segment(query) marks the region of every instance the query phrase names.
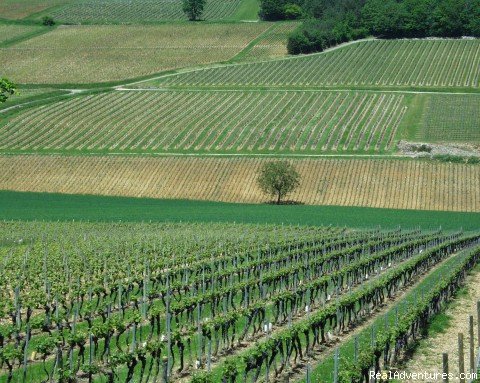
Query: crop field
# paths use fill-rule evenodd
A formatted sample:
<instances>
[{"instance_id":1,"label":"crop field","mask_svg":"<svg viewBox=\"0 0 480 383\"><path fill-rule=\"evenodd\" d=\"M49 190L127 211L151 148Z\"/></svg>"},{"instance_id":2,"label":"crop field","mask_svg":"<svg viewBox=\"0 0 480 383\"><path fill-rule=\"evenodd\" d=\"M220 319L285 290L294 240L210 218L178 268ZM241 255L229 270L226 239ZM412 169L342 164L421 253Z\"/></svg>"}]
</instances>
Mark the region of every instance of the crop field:
<instances>
[{"instance_id":1,"label":"crop field","mask_svg":"<svg viewBox=\"0 0 480 383\"><path fill-rule=\"evenodd\" d=\"M243 58L245 61L251 61L269 59L287 56L288 55L287 48L287 43L288 35L296 29L301 24L296 22L290 22L286 23L276 23L270 30L266 32L265 36L259 40Z\"/></svg>"},{"instance_id":2,"label":"crop field","mask_svg":"<svg viewBox=\"0 0 480 383\"><path fill-rule=\"evenodd\" d=\"M268 198L258 188L256 180L261 165L269 159L262 158L160 157L42 156L33 155L29 156L0 156L0 189L5 190L75 194L82 194L200 200L251 203L267 202ZM302 181L298 190L287 197L293 201L313 205L359 206L380 208L480 212L480 166L446 163L405 160L339 159L291 159L300 174Z\"/></svg>"},{"instance_id":3,"label":"crop field","mask_svg":"<svg viewBox=\"0 0 480 383\"><path fill-rule=\"evenodd\" d=\"M229 60L244 49L250 42L270 27L270 23L239 23L235 24L170 24L150 26L119 26L115 25L103 26L62 26L48 33L0 50L0 66L3 75L10 77L18 83L44 84L79 83L91 83L112 81L149 75L163 71Z\"/></svg>"},{"instance_id":4,"label":"crop field","mask_svg":"<svg viewBox=\"0 0 480 383\"><path fill-rule=\"evenodd\" d=\"M0 149L19 151L146 152L313 152L335 151L376 152L390 151L393 147L397 129L406 110L404 96L396 94L382 94L355 92L292 92L288 91L260 92L225 91L215 92L182 92L124 91L81 97L31 109L17 115L2 127L0 134ZM177 112L178 105L182 105L181 113Z\"/></svg>"},{"instance_id":5,"label":"crop field","mask_svg":"<svg viewBox=\"0 0 480 383\"><path fill-rule=\"evenodd\" d=\"M250 63L193 71L188 73L170 76L136 85L143 88L149 86L225 87L388 87L451 88L457 87L478 89L480 76L480 40L466 40L372 40L354 43L340 48L319 54L257 63Z\"/></svg>"},{"instance_id":6,"label":"crop field","mask_svg":"<svg viewBox=\"0 0 480 383\"><path fill-rule=\"evenodd\" d=\"M385 350L380 356L390 365L400 360L411 344L399 341L399 336L419 334L427 311L431 316L441 308L462 282L466 272L480 262L480 235L475 233L447 232L440 230L397 229L387 231L259 225L170 224L2 223L0 285L2 352L1 381L35 382L62 377L68 379L82 378L95 382L120 381L144 383L154 382L165 376L171 381L188 381L198 373L208 374L211 380L237 383L257 377L278 381L289 376L291 382L303 380L294 372L322 352L323 357L336 347L348 344L347 333L368 334L365 340L361 335L357 352L374 356L369 344L371 338ZM325 357L315 371L318 379L329 382L332 376L321 369ZM360 371L361 364L338 365L341 371ZM384 318L380 311L387 303L392 312ZM383 330L368 324L377 318L381 321Z\"/></svg>"},{"instance_id":7,"label":"crop field","mask_svg":"<svg viewBox=\"0 0 480 383\"><path fill-rule=\"evenodd\" d=\"M67 4L68 2L74 0L2 0L0 3L0 18L11 19L20 19L28 17L32 14L37 13L43 11L48 8L61 5Z\"/></svg>"},{"instance_id":8,"label":"crop field","mask_svg":"<svg viewBox=\"0 0 480 383\"><path fill-rule=\"evenodd\" d=\"M169 21L176 20L188 20L182 9L182 1L180 0L108 0L78 0L72 2L67 5L56 10L52 13L55 18L63 22L76 24L87 23L104 23L115 22L124 23ZM211 0L206 3L204 15L201 19L208 20L222 20L232 18L242 2L242 0Z\"/></svg>"},{"instance_id":9,"label":"crop field","mask_svg":"<svg viewBox=\"0 0 480 383\"><path fill-rule=\"evenodd\" d=\"M480 96L476 95L457 95L453 97L450 95L431 95L429 96L422 96L426 98L423 113L420 119L415 138L421 140L428 142L455 142L480 143Z\"/></svg>"},{"instance_id":10,"label":"crop field","mask_svg":"<svg viewBox=\"0 0 480 383\"><path fill-rule=\"evenodd\" d=\"M44 30L44 28L38 26L32 25L27 25L5 24L0 24L0 46L1 46L10 41L15 40L22 37L27 36L35 32L40 30Z\"/></svg>"}]
</instances>

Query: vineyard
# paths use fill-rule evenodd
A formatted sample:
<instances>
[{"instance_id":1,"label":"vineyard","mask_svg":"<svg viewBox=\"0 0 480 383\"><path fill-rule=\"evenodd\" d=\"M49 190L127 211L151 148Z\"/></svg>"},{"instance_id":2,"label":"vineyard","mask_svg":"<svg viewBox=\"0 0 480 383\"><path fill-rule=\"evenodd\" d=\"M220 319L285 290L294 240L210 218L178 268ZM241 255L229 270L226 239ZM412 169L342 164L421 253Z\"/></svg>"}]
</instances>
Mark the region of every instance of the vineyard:
<instances>
[{"instance_id":1,"label":"vineyard","mask_svg":"<svg viewBox=\"0 0 480 383\"><path fill-rule=\"evenodd\" d=\"M179 20L188 20L182 9L182 2L179 0L164 0L160 1L148 0L138 0L134 1L126 0L85 0L81 1L77 0L53 12L54 17L59 20L66 23L80 24L85 23L102 23L117 22L128 23L141 22L139 23ZM222 20L232 18L243 0L213 0L206 3L205 12L202 19L209 20Z\"/></svg>"},{"instance_id":2,"label":"vineyard","mask_svg":"<svg viewBox=\"0 0 480 383\"><path fill-rule=\"evenodd\" d=\"M301 24L296 22L289 22L287 23L277 23L268 31L264 37L259 40L245 56L243 60L250 61L269 59L287 56L287 41L288 35L296 29Z\"/></svg>"},{"instance_id":3,"label":"vineyard","mask_svg":"<svg viewBox=\"0 0 480 383\"><path fill-rule=\"evenodd\" d=\"M408 87L431 88L463 88L478 89L480 76L480 43L479 39L465 40L371 40L356 43L327 52L307 56L197 70L183 74L167 76L157 80L141 83L135 86L143 88L150 86L199 87L347 87Z\"/></svg>"},{"instance_id":4,"label":"vineyard","mask_svg":"<svg viewBox=\"0 0 480 383\"><path fill-rule=\"evenodd\" d=\"M251 203L262 203L268 199L258 188L256 181L258 170L267 159L254 158L168 157L141 157L39 156L0 156L0 189L10 190L75 194L83 194L220 201ZM469 165L406 160L338 159L297 159L292 161L302 177L300 188L288 198L302 203L317 205L360 206L380 208L480 212L480 174L478 165Z\"/></svg>"},{"instance_id":5,"label":"vineyard","mask_svg":"<svg viewBox=\"0 0 480 383\"><path fill-rule=\"evenodd\" d=\"M0 46L1 46L10 41L32 34L32 33L42 29L41 27L30 25L24 25L4 24L0 24Z\"/></svg>"},{"instance_id":6,"label":"vineyard","mask_svg":"<svg viewBox=\"0 0 480 383\"><path fill-rule=\"evenodd\" d=\"M279 381L288 376L300 381L292 373L319 353L327 353L345 340L345 333L362 329L361 323L372 319L383 304L397 300L440 270L443 278L435 278L416 300L404 305L392 318L396 323L372 331L372 343L359 341L357 361L337 366L340 374L357 372L362 377L365 368L392 365L404 354L411 339L425 325L424 306L431 316L459 285L466 271L480 260L480 235L472 233L410 230L358 231L344 229L254 225L172 224L5 223L1 224L0 331L2 382L34 382L49 380L111 382L197 381L210 377L214 382ZM326 382L331 377L319 375Z\"/></svg>"},{"instance_id":7,"label":"vineyard","mask_svg":"<svg viewBox=\"0 0 480 383\"><path fill-rule=\"evenodd\" d=\"M123 91L76 98L31 109L17 115L2 127L0 134L0 149L20 151L145 152L249 152L285 152L314 153L329 151L338 152L383 152L392 150L398 127L406 110L404 96L395 94L352 92L195 92L141 92ZM177 105L182 105L182 112L178 112Z\"/></svg>"},{"instance_id":8,"label":"vineyard","mask_svg":"<svg viewBox=\"0 0 480 383\"><path fill-rule=\"evenodd\" d=\"M271 23L201 24L186 24L143 25L71 26L62 26L48 33L30 39L0 50L0 65L3 75L12 77L19 83L90 83L112 81L149 75L163 71L190 66L202 65L231 59L244 49L251 41L271 27Z\"/></svg>"},{"instance_id":9,"label":"vineyard","mask_svg":"<svg viewBox=\"0 0 480 383\"><path fill-rule=\"evenodd\" d=\"M421 140L429 142L455 142L480 143L480 97L477 95L458 95L454 97L446 95L425 96L426 98L423 113L419 119L419 126L415 136L416 140Z\"/></svg>"},{"instance_id":10,"label":"vineyard","mask_svg":"<svg viewBox=\"0 0 480 383\"><path fill-rule=\"evenodd\" d=\"M0 12L1 18L10 19L21 19L30 16L31 14L43 11L48 8L56 6L65 4L73 0L27 0L29 1L21 0L2 0L0 3Z\"/></svg>"}]
</instances>

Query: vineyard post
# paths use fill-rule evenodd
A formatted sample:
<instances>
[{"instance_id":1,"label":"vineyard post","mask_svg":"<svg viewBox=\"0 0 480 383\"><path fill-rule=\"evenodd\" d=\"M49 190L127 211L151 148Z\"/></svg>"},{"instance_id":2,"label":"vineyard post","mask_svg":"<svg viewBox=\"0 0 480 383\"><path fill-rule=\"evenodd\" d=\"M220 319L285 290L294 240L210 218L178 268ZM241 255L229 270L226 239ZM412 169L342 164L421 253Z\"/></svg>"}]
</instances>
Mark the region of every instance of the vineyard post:
<instances>
[{"instance_id":1,"label":"vineyard post","mask_svg":"<svg viewBox=\"0 0 480 383\"><path fill-rule=\"evenodd\" d=\"M469 328L470 354L470 372L475 372L475 357L474 336L474 326L473 315L469 315Z\"/></svg>"},{"instance_id":2,"label":"vineyard post","mask_svg":"<svg viewBox=\"0 0 480 383\"><path fill-rule=\"evenodd\" d=\"M201 311L200 302L198 302L197 305L197 322L198 330L197 328L198 336L198 362L201 366L202 356L202 332L201 315Z\"/></svg>"},{"instance_id":3,"label":"vineyard post","mask_svg":"<svg viewBox=\"0 0 480 383\"><path fill-rule=\"evenodd\" d=\"M23 370L23 382L26 382L27 375L28 359L28 350L30 334L30 324L27 324L25 342L24 351Z\"/></svg>"},{"instance_id":4,"label":"vineyard post","mask_svg":"<svg viewBox=\"0 0 480 383\"><path fill-rule=\"evenodd\" d=\"M477 329L478 343L478 347L480 347L480 301L477 301Z\"/></svg>"},{"instance_id":5,"label":"vineyard post","mask_svg":"<svg viewBox=\"0 0 480 383\"><path fill-rule=\"evenodd\" d=\"M309 363L307 363L306 376L306 383L311 383L311 368Z\"/></svg>"},{"instance_id":6,"label":"vineyard post","mask_svg":"<svg viewBox=\"0 0 480 383\"><path fill-rule=\"evenodd\" d=\"M449 377L448 379L449 369L448 355L447 353L443 353L442 355L443 367L443 383L449 383Z\"/></svg>"},{"instance_id":7,"label":"vineyard post","mask_svg":"<svg viewBox=\"0 0 480 383\"><path fill-rule=\"evenodd\" d=\"M339 360L339 350L338 346L335 350L334 361L334 383L338 383L338 378Z\"/></svg>"},{"instance_id":8,"label":"vineyard post","mask_svg":"<svg viewBox=\"0 0 480 383\"><path fill-rule=\"evenodd\" d=\"M208 341L208 353L207 366L208 372L211 372L211 363L212 345L212 341L211 336Z\"/></svg>"},{"instance_id":9,"label":"vineyard post","mask_svg":"<svg viewBox=\"0 0 480 383\"><path fill-rule=\"evenodd\" d=\"M458 340L459 368L459 372L460 376L465 373L464 362L464 338L463 333L459 333L458 336ZM465 383L465 379L460 377L460 383Z\"/></svg>"}]
</instances>

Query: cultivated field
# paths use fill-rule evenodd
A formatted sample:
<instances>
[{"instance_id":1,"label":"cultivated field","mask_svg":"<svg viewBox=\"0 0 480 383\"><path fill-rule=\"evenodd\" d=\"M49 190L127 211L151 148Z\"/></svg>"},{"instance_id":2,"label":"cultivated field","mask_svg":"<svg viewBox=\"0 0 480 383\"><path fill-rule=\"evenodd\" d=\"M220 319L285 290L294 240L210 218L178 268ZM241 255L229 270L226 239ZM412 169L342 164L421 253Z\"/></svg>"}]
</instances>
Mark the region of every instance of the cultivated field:
<instances>
[{"instance_id":1,"label":"cultivated field","mask_svg":"<svg viewBox=\"0 0 480 383\"><path fill-rule=\"evenodd\" d=\"M480 143L480 95L420 95L425 99L420 102L424 103L421 115L418 119L418 124L415 139L430 142L453 142Z\"/></svg>"},{"instance_id":2,"label":"cultivated field","mask_svg":"<svg viewBox=\"0 0 480 383\"><path fill-rule=\"evenodd\" d=\"M239 23L235 24L169 24L153 26L62 26L48 33L0 50L0 66L3 74L18 83L91 83L112 81L154 74L162 71L229 60L241 51L254 39L270 28L271 23Z\"/></svg>"},{"instance_id":3,"label":"cultivated field","mask_svg":"<svg viewBox=\"0 0 480 383\"><path fill-rule=\"evenodd\" d=\"M276 87L392 87L451 88L457 87L478 89L480 74L480 40L373 40L355 43L324 53L265 62L244 64L194 71L184 74L170 76L150 82L138 84L138 87L154 86L219 87L257 87L261 86Z\"/></svg>"},{"instance_id":4,"label":"cultivated field","mask_svg":"<svg viewBox=\"0 0 480 383\"><path fill-rule=\"evenodd\" d=\"M119 91L80 97L30 109L18 114L2 127L0 133L0 150L19 151L141 152L289 152L302 153L335 152L383 152L393 150L398 126L406 110L404 96L399 94L351 92L229 91L201 92Z\"/></svg>"},{"instance_id":5,"label":"cultivated field","mask_svg":"<svg viewBox=\"0 0 480 383\"><path fill-rule=\"evenodd\" d=\"M5 24L0 24L0 46L10 41L15 40L22 37L27 36L37 31L45 30L43 28L38 26L32 25L27 25Z\"/></svg>"},{"instance_id":6,"label":"cultivated field","mask_svg":"<svg viewBox=\"0 0 480 383\"><path fill-rule=\"evenodd\" d=\"M137 23L179 20L188 20L182 9L182 0L138 0L134 1L128 0L88 0L80 1L76 0L67 5L56 10L52 13L55 18L63 22L76 24L87 23L109 23L113 22L122 23ZM211 0L206 3L204 14L201 19L208 20L222 20L232 18L235 14L243 0Z\"/></svg>"},{"instance_id":7,"label":"cultivated field","mask_svg":"<svg viewBox=\"0 0 480 383\"><path fill-rule=\"evenodd\" d=\"M0 0L0 18L11 19L21 19L31 15L32 14L43 11L48 8L65 4L74 0Z\"/></svg>"},{"instance_id":8,"label":"cultivated field","mask_svg":"<svg viewBox=\"0 0 480 383\"><path fill-rule=\"evenodd\" d=\"M250 158L163 157L134 157L2 156L0 160L0 189L22 191L143 197L259 203L269 200L257 187L256 180L259 168L268 159ZM480 166L407 160L339 159L292 159L302 178L300 188L288 198L307 204L374 207L381 208L480 212Z\"/></svg>"},{"instance_id":9,"label":"cultivated field","mask_svg":"<svg viewBox=\"0 0 480 383\"><path fill-rule=\"evenodd\" d=\"M303 374L296 376L294 372L319 355L323 356L314 371L314 376L328 378L325 362L331 349L348 345L350 332L359 335L358 352L373 358L373 352L369 347L372 337L390 364L395 364L408 349L408 344L399 341L407 334L418 336L427 312L431 317L465 278L465 272L480 261L480 235L473 233L410 230L362 231L281 226L223 225L80 224L76 223L34 224L2 223L0 286L3 375L13 381L36 382L61 374L72 379L78 376L97 382L116 377L118 381L153 382L166 375L173 381L188 381L197 370L208 371L213 382L249 380L258 375L279 380L288 376L290 381L301 381ZM340 364L339 369L346 372L360 371L361 365ZM353 351L343 347L341 356L353 357ZM378 318L382 331L373 321Z\"/></svg>"},{"instance_id":10,"label":"cultivated field","mask_svg":"<svg viewBox=\"0 0 480 383\"><path fill-rule=\"evenodd\" d=\"M258 41L245 55L242 59L247 61L251 61L269 59L283 57L288 55L287 48L287 43L288 35L298 27L301 23L293 22L288 22L286 23L275 23L269 31L265 33L265 36Z\"/></svg>"}]
</instances>

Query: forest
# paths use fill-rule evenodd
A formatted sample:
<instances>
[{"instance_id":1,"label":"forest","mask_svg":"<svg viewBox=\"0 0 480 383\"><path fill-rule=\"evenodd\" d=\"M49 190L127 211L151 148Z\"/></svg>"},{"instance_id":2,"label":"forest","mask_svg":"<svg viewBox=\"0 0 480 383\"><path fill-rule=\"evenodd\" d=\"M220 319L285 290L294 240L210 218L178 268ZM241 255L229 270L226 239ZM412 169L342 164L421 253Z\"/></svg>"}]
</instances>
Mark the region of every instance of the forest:
<instances>
[{"instance_id":1,"label":"forest","mask_svg":"<svg viewBox=\"0 0 480 383\"><path fill-rule=\"evenodd\" d=\"M344 0L261 0L260 17L265 20L304 19L303 24L289 36L288 49L290 54L317 52L322 51L331 46L369 36L392 39L401 38L417 38L434 37L457 38L464 36L480 37L480 0Z\"/></svg>"}]
</instances>

